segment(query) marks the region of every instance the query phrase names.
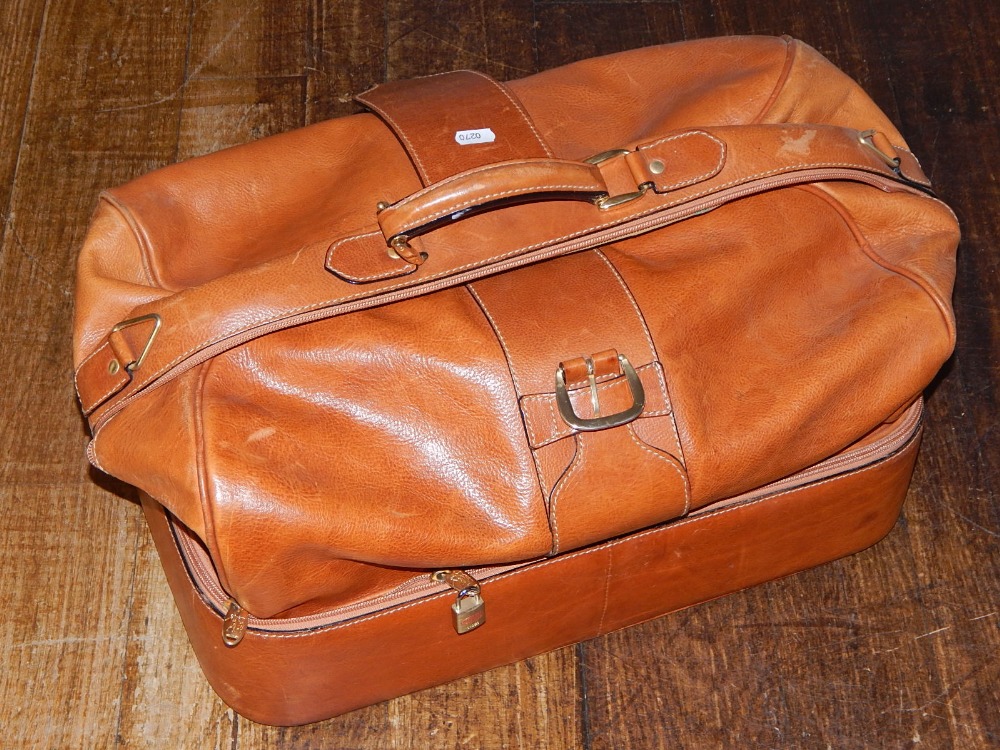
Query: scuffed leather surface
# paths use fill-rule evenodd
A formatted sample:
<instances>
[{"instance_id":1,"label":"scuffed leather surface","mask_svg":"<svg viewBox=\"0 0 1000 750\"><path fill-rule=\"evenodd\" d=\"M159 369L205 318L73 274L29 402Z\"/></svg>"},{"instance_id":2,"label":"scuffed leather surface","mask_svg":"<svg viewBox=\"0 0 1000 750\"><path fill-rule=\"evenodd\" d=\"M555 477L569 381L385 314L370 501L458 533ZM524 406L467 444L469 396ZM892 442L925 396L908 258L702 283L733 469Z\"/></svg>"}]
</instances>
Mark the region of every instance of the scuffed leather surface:
<instances>
[{"instance_id":1,"label":"scuffed leather surface","mask_svg":"<svg viewBox=\"0 0 1000 750\"><path fill-rule=\"evenodd\" d=\"M950 304L957 226L944 205L923 195L840 182L769 191L657 231L611 244L601 251L638 307L655 349L634 365L657 364L669 392L667 415L638 421L616 437L566 437L534 452L518 399L551 390L552 366L563 360L623 346L615 340L590 343L583 334L603 302L599 294L581 294L567 328L581 331L580 347L541 352L525 365L540 385L520 394L497 332L463 286L273 333L223 353L138 399L105 425L91 455L101 468L148 492L204 539L228 591L257 616L269 616L297 607L341 603L392 587L419 569L466 566L536 558L552 551L551 501L582 445L607 452L562 484L596 488L563 527L576 529L580 545L628 530L611 526L607 509L622 438L660 450L665 473L630 471L628 493L652 497L666 477L681 477L663 518L639 509L633 529L756 487L818 462L862 438L921 393L953 348ZM423 186L404 147L377 118L361 113L166 168L113 191L103 199L80 257L74 346L76 364L86 363L116 323L131 316L135 308L280 258L289 261L372 225L377 201L403 199ZM679 130L725 125L795 122L878 129L900 148L906 143L862 90L804 44L766 38L728 38L646 49L579 63L508 84L557 159L579 159L610 148L650 142ZM522 335L551 322L534 318L531 300L553 292L553 281L532 285L532 266L476 283L517 289ZM483 248L503 229L503 218L491 218L478 236L473 223L454 235ZM808 128L776 148L809 150ZM315 284L339 283L318 263ZM624 468L634 467L642 450L629 448ZM555 283L573 287L572 272ZM280 293L294 300L292 283Z\"/></svg>"}]
</instances>

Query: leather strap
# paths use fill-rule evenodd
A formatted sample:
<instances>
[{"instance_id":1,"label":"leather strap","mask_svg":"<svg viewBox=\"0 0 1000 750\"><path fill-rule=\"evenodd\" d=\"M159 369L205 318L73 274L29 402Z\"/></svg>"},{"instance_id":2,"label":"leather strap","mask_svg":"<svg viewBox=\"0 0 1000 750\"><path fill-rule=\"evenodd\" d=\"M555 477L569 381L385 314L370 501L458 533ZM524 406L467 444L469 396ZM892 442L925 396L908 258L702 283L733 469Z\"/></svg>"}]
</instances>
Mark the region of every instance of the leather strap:
<instances>
[{"instance_id":1,"label":"leather strap","mask_svg":"<svg viewBox=\"0 0 1000 750\"><path fill-rule=\"evenodd\" d=\"M905 180L859 140L857 131L827 126L756 125L708 128L698 131L725 144L724 164L707 164L700 174L712 176L678 185L664 179L665 192L650 191L643 197L605 212L590 204L553 201L513 206L443 226L417 241L430 259L419 267L387 255L384 237L377 224L329 244L318 244L269 263L232 274L135 309L131 321L154 315L161 323L154 342L150 342L151 325L119 326L81 365L75 378L81 403L95 431L145 389L162 384L208 358L257 337L287 327L428 293L548 258L581 250L672 223L739 197L783 185L830 179L851 179L908 190L911 182L927 183L910 153L897 150ZM647 164L657 158L658 143L676 151L678 143L704 144L704 139L684 137L682 132L634 150ZM124 367L145 351L145 362L131 372ZM794 146L808 134L808 152ZM295 299L289 299L286 289L296 289ZM335 275L321 272L323 262ZM197 314L210 308L212 316Z\"/></svg>"},{"instance_id":2,"label":"leather strap","mask_svg":"<svg viewBox=\"0 0 1000 750\"><path fill-rule=\"evenodd\" d=\"M356 100L379 116L394 133L408 153L423 184L430 185L458 173L490 164L517 159L553 157L552 153L543 140L521 104L507 88L484 74L466 70L383 84L357 96Z\"/></svg>"}]
</instances>

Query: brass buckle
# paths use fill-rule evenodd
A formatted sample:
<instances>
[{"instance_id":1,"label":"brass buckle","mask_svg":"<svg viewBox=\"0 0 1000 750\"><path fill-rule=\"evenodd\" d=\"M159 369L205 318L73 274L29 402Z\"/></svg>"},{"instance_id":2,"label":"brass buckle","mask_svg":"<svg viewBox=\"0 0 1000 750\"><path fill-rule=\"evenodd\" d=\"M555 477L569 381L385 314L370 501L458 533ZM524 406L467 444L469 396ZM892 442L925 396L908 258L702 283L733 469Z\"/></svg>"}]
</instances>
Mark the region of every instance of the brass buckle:
<instances>
[{"instance_id":1,"label":"brass buckle","mask_svg":"<svg viewBox=\"0 0 1000 750\"><path fill-rule=\"evenodd\" d=\"M596 416L589 419L578 416L575 412L566 387L564 367L560 366L557 370L555 378L555 396L560 415L568 426L576 430L586 432L596 431L624 425L636 419L641 413L645 404L645 395L641 381L637 373L624 355L618 354L618 360L631 392L633 403L629 408L611 415L601 416L596 381L593 372L593 362L588 358L588 369L590 373L590 389L592 405Z\"/></svg>"},{"instance_id":2,"label":"brass buckle","mask_svg":"<svg viewBox=\"0 0 1000 750\"><path fill-rule=\"evenodd\" d=\"M130 372L133 372L139 368L145 360L151 348L153 342L161 326L162 321L158 314L149 314L126 320L117 324L112 328L111 333L116 333L133 326L148 322L153 322L153 329L142 350L138 357L133 361L125 364L125 369Z\"/></svg>"},{"instance_id":3,"label":"brass buckle","mask_svg":"<svg viewBox=\"0 0 1000 750\"><path fill-rule=\"evenodd\" d=\"M652 184L647 182L639 185L637 191L612 196L608 194L600 195L593 199L594 204L601 210L606 210L632 201L643 197ZM613 149L591 156L583 161L596 166L611 159L627 155L632 152L626 149Z\"/></svg>"}]
</instances>

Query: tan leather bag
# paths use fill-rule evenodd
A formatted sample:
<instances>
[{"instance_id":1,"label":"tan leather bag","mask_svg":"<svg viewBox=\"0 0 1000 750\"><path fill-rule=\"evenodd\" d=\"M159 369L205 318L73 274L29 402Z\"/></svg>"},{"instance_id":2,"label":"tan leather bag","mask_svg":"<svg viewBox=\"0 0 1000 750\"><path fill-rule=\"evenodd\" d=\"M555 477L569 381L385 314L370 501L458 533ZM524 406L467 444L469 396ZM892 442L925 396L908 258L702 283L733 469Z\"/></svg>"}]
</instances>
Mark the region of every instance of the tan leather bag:
<instances>
[{"instance_id":1,"label":"tan leather bag","mask_svg":"<svg viewBox=\"0 0 1000 750\"><path fill-rule=\"evenodd\" d=\"M955 328L950 303L958 229L893 125L859 87L808 46L788 39L724 38L646 49L585 61L502 85L477 73L459 72L380 86L357 98L367 111L164 168L103 194L80 257L75 328L76 386L93 435L87 454L95 466L138 487L194 648L219 694L247 716L275 724L310 721L598 634L855 551L878 540L895 522L913 466L924 389L953 349Z\"/></svg>"}]
</instances>

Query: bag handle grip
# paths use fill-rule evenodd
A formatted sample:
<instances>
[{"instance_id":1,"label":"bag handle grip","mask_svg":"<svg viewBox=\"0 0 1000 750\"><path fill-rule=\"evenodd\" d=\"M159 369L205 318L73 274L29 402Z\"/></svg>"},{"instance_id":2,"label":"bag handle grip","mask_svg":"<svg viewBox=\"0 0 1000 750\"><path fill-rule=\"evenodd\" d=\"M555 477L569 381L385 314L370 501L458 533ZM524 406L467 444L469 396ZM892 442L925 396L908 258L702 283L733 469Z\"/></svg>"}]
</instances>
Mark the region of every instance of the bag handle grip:
<instances>
[{"instance_id":1,"label":"bag handle grip","mask_svg":"<svg viewBox=\"0 0 1000 750\"><path fill-rule=\"evenodd\" d=\"M388 245L399 251L405 251L408 240L433 229L438 224L456 220L470 214L512 203L554 198L595 202L609 198L609 186L597 164L557 159L537 158L508 161L475 168L435 183L394 203L383 202L378 205L378 222Z\"/></svg>"}]
</instances>

